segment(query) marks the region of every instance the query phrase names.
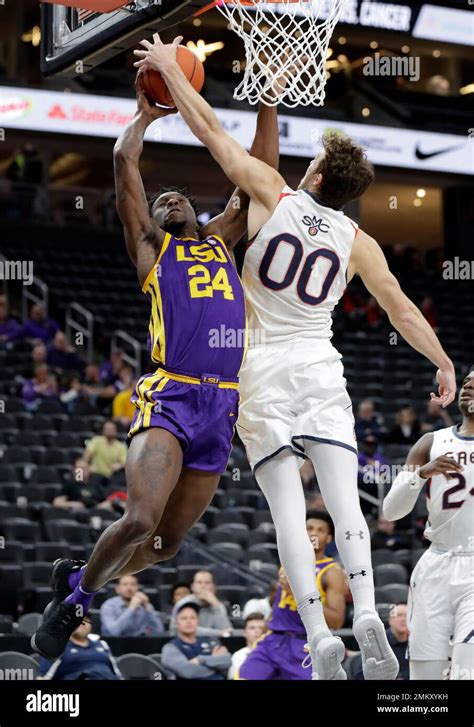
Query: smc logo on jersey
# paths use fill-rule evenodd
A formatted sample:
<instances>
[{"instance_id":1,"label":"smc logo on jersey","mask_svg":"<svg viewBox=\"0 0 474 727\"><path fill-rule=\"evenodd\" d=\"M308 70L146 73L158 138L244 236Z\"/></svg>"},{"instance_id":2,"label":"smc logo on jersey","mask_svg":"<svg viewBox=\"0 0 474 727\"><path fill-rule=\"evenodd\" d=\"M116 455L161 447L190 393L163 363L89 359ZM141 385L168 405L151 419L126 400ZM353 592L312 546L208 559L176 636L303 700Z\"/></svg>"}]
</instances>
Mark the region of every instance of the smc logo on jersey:
<instances>
[{"instance_id":1,"label":"smc logo on jersey","mask_svg":"<svg viewBox=\"0 0 474 727\"><path fill-rule=\"evenodd\" d=\"M305 215L302 219L303 224L304 224L308 227L308 231L311 236L315 236L318 232L318 231L328 233L330 228L328 224L323 221L321 217L318 219L315 215L313 216Z\"/></svg>"}]
</instances>

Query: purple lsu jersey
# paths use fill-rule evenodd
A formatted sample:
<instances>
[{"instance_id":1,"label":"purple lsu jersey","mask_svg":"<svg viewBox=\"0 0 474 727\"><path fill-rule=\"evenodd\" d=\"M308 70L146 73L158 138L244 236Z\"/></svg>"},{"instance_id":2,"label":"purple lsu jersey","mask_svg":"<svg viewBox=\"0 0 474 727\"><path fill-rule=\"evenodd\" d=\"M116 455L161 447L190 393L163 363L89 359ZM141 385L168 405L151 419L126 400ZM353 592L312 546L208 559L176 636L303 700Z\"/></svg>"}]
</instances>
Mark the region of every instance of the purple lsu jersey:
<instances>
[{"instance_id":1,"label":"purple lsu jersey","mask_svg":"<svg viewBox=\"0 0 474 727\"><path fill-rule=\"evenodd\" d=\"M299 615L295 601L292 595L279 586L273 606L271 618L268 623L269 631L261 636L257 641L236 675L234 679L255 680L311 680L311 669L303 666L303 662L307 662L308 655L305 650L306 634L303 624ZM324 605L326 592L322 584L323 574L330 568L336 566L336 560L326 557L316 562L316 582Z\"/></svg>"},{"instance_id":2,"label":"purple lsu jersey","mask_svg":"<svg viewBox=\"0 0 474 727\"><path fill-rule=\"evenodd\" d=\"M214 472L223 472L227 465L235 423L238 415L238 375L245 355L247 334L244 295L240 279L223 241L214 235L203 240L174 237L167 233L160 253L142 288L152 304L148 340L151 358L159 366L155 372L141 377L131 398L136 410L129 433L129 440L137 433L152 427L161 427L172 433L179 441L183 450L183 466Z\"/></svg>"},{"instance_id":3,"label":"purple lsu jersey","mask_svg":"<svg viewBox=\"0 0 474 727\"><path fill-rule=\"evenodd\" d=\"M296 603L292 594L283 589L281 585L278 588L272 610L272 614L268 624L269 629L273 632L291 632L305 636L305 630L297 609ZM317 588L321 595L323 606L325 601L325 591L322 585L322 576L328 569L336 565L336 561L332 558L326 557L320 560L317 560L315 565Z\"/></svg>"},{"instance_id":4,"label":"purple lsu jersey","mask_svg":"<svg viewBox=\"0 0 474 727\"><path fill-rule=\"evenodd\" d=\"M167 233L158 259L146 279L142 290L150 298L151 308L148 342L152 360L157 364L199 374L214 374L232 379L238 377L245 353L246 341L246 319L244 295L241 281L223 241L214 235L201 240L189 238L177 238Z\"/></svg>"}]
</instances>

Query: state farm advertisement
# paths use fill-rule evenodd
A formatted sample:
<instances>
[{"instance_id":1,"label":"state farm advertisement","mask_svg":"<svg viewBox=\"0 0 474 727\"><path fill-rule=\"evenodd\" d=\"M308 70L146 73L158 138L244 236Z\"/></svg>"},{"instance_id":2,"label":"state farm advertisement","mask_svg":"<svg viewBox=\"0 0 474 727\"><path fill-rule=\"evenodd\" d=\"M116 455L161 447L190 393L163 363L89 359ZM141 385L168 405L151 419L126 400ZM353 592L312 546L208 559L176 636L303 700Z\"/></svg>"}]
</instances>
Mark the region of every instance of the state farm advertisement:
<instances>
[{"instance_id":1,"label":"state farm advertisement","mask_svg":"<svg viewBox=\"0 0 474 727\"><path fill-rule=\"evenodd\" d=\"M364 146L370 159L377 165L409 168L470 175L474 174L474 139L467 134L462 136L372 125L340 122L279 114L281 154L290 156L311 158L318 150L318 141L326 129L335 129L347 134ZM135 100L94 95L0 87L0 128L10 128L61 134L117 138L136 111ZM200 145L181 118L177 113L159 120L150 127L145 138L151 142L186 145ZM255 112L224 109L214 109L223 128L246 148L252 143L255 126Z\"/></svg>"}]
</instances>

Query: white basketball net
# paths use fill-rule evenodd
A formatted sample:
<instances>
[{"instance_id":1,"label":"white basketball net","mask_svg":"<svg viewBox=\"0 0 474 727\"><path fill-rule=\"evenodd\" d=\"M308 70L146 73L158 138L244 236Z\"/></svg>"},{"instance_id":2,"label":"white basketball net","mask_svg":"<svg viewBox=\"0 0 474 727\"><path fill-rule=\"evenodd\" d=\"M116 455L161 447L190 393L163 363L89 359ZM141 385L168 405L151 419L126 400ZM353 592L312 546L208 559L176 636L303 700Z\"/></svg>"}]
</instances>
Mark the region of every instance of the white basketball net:
<instances>
[{"instance_id":1,"label":"white basketball net","mask_svg":"<svg viewBox=\"0 0 474 727\"><path fill-rule=\"evenodd\" d=\"M270 107L281 103L288 107L303 105L322 106L325 98L326 60L330 38L347 0L284 0L278 3L256 0L243 4L236 0L234 4L227 4L226 0L222 0L216 5L229 22L229 28L242 38L245 46L246 64L243 81L235 89L234 96L235 100L246 100L253 105L261 101Z\"/></svg>"}]
</instances>

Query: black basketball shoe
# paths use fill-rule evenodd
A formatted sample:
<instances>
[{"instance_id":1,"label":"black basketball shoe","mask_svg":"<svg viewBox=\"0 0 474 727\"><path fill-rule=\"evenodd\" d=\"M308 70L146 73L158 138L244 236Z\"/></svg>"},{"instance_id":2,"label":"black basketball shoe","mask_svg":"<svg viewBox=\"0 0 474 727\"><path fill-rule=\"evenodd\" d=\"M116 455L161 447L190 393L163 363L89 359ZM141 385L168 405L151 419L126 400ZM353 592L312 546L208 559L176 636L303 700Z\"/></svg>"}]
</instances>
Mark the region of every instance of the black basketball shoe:
<instances>
[{"instance_id":1,"label":"black basketball shoe","mask_svg":"<svg viewBox=\"0 0 474 727\"><path fill-rule=\"evenodd\" d=\"M48 659L55 659L62 655L72 634L82 622L84 617L83 608L77 604L54 600L49 603L44 612L43 621L36 632L31 639L31 645L34 650L42 656Z\"/></svg>"}]
</instances>

